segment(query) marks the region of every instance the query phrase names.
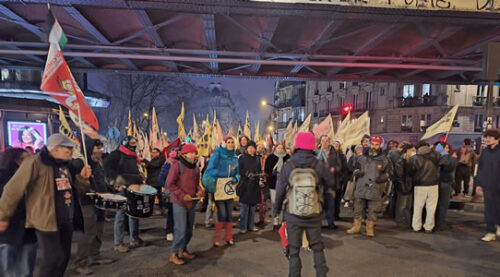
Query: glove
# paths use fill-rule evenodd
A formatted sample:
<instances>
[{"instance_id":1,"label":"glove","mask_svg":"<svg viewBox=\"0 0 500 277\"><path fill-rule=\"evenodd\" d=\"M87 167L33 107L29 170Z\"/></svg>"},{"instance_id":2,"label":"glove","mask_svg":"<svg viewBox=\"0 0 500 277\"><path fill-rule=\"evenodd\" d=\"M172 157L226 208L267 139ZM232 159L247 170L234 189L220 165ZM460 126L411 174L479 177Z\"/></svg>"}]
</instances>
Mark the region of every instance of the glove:
<instances>
[{"instance_id":1,"label":"glove","mask_svg":"<svg viewBox=\"0 0 500 277\"><path fill-rule=\"evenodd\" d=\"M354 171L353 174L355 177L360 178L358 177L363 177L365 174L366 173L358 169Z\"/></svg>"}]
</instances>

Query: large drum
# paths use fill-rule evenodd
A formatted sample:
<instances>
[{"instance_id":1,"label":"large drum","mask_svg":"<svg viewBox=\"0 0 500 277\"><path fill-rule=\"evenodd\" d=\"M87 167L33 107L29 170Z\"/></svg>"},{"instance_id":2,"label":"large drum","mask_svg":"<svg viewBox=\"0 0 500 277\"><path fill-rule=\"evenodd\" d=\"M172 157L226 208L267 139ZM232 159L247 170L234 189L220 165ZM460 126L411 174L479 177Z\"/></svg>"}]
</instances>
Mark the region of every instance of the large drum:
<instances>
[{"instance_id":1,"label":"large drum","mask_svg":"<svg viewBox=\"0 0 500 277\"><path fill-rule=\"evenodd\" d=\"M155 196L157 194L157 190L153 187L148 185L130 185L126 190L127 205L126 212L129 216L134 217L141 218L150 217L153 212Z\"/></svg>"},{"instance_id":2,"label":"large drum","mask_svg":"<svg viewBox=\"0 0 500 277\"><path fill-rule=\"evenodd\" d=\"M126 208L127 200L127 198L121 195L108 193L99 193L96 197L95 202L96 200L95 206L96 208L104 210L116 211L123 210Z\"/></svg>"}]
</instances>

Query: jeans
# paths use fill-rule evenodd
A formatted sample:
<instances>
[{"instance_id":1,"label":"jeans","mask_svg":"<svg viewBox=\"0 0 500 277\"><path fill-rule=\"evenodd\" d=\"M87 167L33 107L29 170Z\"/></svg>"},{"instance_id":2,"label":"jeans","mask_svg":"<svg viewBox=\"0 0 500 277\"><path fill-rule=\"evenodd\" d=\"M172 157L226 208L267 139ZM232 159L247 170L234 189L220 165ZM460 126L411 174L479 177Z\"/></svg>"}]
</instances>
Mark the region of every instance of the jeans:
<instances>
[{"instance_id":1,"label":"jeans","mask_svg":"<svg viewBox=\"0 0 500 277\"><path fill-rule=\"evenodd\" d=\"M375 222L377 218L377 211L380 209L381 201L373 200L362 199L356 198L354 201L354 219L362 220L366 208L367 208L367 212L366 219L369 221L373 221Z\"/></svg>"},{"instance_id":2,"label":"jeans","mask_svg":"<svg viewBox=\"0 0 500 277\"><path fill-rule=\"evenodd\" d=\"M167 212L166 217L166 234L173 233L174 231L174 223L173 208L173 204L169 202L170 203L166 203Z\"/></svg>"},{"instance_id":3,"label":"jeans","mask_svg":"<svg viewBox=\"0 0 500 277\"><path fill-rule=\"evenodd\" d=\"M121 210L116 212L114 224L114 244L115 246L119 245L123 243L125 224L126 217L128 217L129 226L129 230L130 240L137 240L139 236L139 220L136 218L131 217L126 215L125 211Z\"/></svg>"},{"instance_id":4,"label":"jeans","mask_svg":"<svg viewBox=\"0 0 500 277\"><path fill-rule=\"evenodd\" d=\"M212 209L214 202L214 194L212 193L208 193L207 196L207 207L205 215L205 223L206 225L210 224L210 218L212 218L215 216L215 212Z\"/></svg>"},{"instance_id":5,"label":"jeans","mask_svg":"<svg viewBox=\"0 0 500 277\"><path fill-rule=\"evenodd\" d=\"M297 224L291 222L287 222L287 226L286 228L288 236L289 260L289 276L294 277L301 276L301 270L302 266L299 254L300 248L302 244L303 233L306 232L306 236L313 254L314 265L316 272L316 276L321 277L327 276L328 269L326 262L324 251L324 245L321 236L321 226L316 226L314 227Z\"/></svg>"},{"instance_id":6,"label":"jeans","mask_svg":"<svg viewBox=\"0 0 500 277\"><path fill-rule=\"evenodd\" d=\"M164 193L162 191L162 187L160 187L154 186L154 187L157 191L156 197L158 198L158 205L160 209L163 209L164 203L164 196L163 198Z\"/></svg>"},{"instance_id":7,"label":"jeans","mask_svg":"<svg viewBox=\"0 0 500 277\"><path fill-rule=\"evenodd\" d=\"M260 189L260 193L261 201L259 205L259 220L262 224L265 220L266 216L266 189L265 187L261 187Z\"/></svg>"},{"instance_id":8,"label":"jeans","mask_svg":"<svg viewBox=\"0 0 500 277\"><path fill-rule=\"evenodd\" d=\"M488 233L495 233L497 229L496 230L496 226L500 226L500 193L495 190L497 189L490 189L483 187L484 203L484 214L486 225L486 229Z\"/></svg>"},{"instance_id":9,"label":"jeans","mask_svg":"<svg viewBox=\"0 0 500 277\"><path fill-rule=\"evenodd\" d=\"M335 190L331 189L327 189L324 194L324 204L325 216L327 220L328 225L335 225L335 213L336 203L335 194Z\"/></svg>"},{"instance_id":10,"label":"jeans","mask_svg":"<svg viewBox=\"0 0 500 277\"><path fill-rule=\"evenodd\" d=\"M193 229L195 217L195 208L188 209L177 204L173 203L173 209L175 225L174 230L174 239L171 248L171 253L177 253L181 250L187 252L187 246L191 239L193 233Z\"/></svg>"},{"instance_id":11,"label":"jeans","mask_svg":"<svg viewBox=\"0 0 500 277\"><path fill-rule=\"evenodd\" d=\"M255 222L254 224L255 219L256 205L252 205L244 203L241 203L240 225L240 230L251 230L255 228Z\"/></svg>"},{"instance_id":12,"label":"jeans","mask_svg":"<svg viewBox=\"0 0 500 277\"><path fill-rule=\"evenodd\" d=\"M0 263L1 265L0 276L11 277L32 277L35 265L37 250L37 246L36 242L30 242L28 243L23 243L22 245L4 244L0 244Z\"/></svg>"},{"instance_id":13,"label":"jeans","mask_svg":"<svg viewBox=\"0 0 500 277\"><path fill-rule=\"evenodd\" d=\"M90 264L92 260L99 256L100 252L100 248L102 244L102 238L104 230L104 222L98 220L98 215L104 214L103 210L96 209L93 205L82 205L81 208L84 221L84 230L83 235L80 240L77 244L76 259L75 261L78 262L84 259Z\"/></svg>"},{"instance_id":14,"label":"jeans","mask_svg":"<svg viewBox=\"0 0 500 277\"><path fill-rule=\"evenodd\" d=\"M218 222L233 222L232 213L234 202L233 200L223 200L221 201L215 201L215 202L217 209L217 216Z\"/></svg>"},{"instance_id":15,"label":"jeans","mask_svg":"<svg viewBox=\"0 0 500 277\"><path fill-rule=\"evenodd\" d=\"M426 210L426 216L425 223L423 226L426 231L432 231L435 225L435 214L438 201L439 185L433 186L415 186L414 191L414 210L413 214L412 227L414 231L420 231L422 227L422 215L424 206Z\"/></svg>"},{"instance_id":16,"label":"jeans","mask_svg":"<svg viewBox=\"0 0 500 277\"><path fill-rule=\"evenodd\" d=\"M40 268L39 277L63 277L71 254L71 247L73 228L72 223L65 224L58 225L58 231L54 232L44 232L36 230L36 234L40 255L41 253L39 268Z\"/></svg>"},{"instance_id":17,"label":"jeans","mask_svg":"<svg viewBox=\"0 0 500 277\"><path fill-rule=\"evenodd\" d=\"M441 227L446 225L446 221L447 213L449 205L452 188L450 183L442 182L439 185L439 193L437 207L435 215L435 224L437 227Z\"/></svg>"}]
</instances>

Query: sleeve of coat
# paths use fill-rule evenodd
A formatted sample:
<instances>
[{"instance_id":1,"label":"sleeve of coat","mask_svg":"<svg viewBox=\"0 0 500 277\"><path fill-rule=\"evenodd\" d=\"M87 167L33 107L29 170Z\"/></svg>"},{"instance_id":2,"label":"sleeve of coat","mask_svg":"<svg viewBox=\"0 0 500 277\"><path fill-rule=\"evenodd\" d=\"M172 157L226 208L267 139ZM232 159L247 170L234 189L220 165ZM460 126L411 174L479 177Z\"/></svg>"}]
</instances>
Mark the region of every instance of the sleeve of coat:
<instances>
[{"instance_id":1,"label":"sleeve of coat","mask_svg":"<svg viewBox=\"0 0 500 277\"><path fill-rule=\"evenodd\" d=\"M109 156L104 160L104 168L106 173L110 180L114 180L117 178L118 174L118 170L120 159L120 152L115 150L116 151L111 152Z\"/></svg>"},{"instance_id":2,"label":"sleeve of coat","mask_svg":"<svg viewBox=\"0 0 500 277\"><path fill-rule=\"evenodd\" d=\"M172 164L171 162L169 173L167 177L167 188L170 192L171 198L172 196L177 199L182 200L185 194L182 190L178 185L179 173L179 162L173 162Z\"/></svg>"},{"instance_id":3,"label":"sleeve of coat","mask_svg":"<svg viewBox=\"0 0 500 277\"><path fill-rule=\"evenodd\" d=\"M282 172L278 175L278 179L276 185L276 200L273 208L274 212L275 215L279 215L282 209L283 203L285 199L287 187L288 185L288 179L290 172L290 166L288 162L283 165Z\"/></svg>"},{"instance_id":4,"label":"sleeve of coat","mask_svg":"<svg viewBox=\"0 0 500 277\"><path fill-rule=\"evenodd\" d=\"M38 170L37 170L35 161L38 157L36 156L31 158L24 161L14 175L5 186L2 195L0 199L0 221L9 221L13 215L17 207L19 202L23 197L27 189L28 185L36 180Z\"/></svg>"}]
</instances>

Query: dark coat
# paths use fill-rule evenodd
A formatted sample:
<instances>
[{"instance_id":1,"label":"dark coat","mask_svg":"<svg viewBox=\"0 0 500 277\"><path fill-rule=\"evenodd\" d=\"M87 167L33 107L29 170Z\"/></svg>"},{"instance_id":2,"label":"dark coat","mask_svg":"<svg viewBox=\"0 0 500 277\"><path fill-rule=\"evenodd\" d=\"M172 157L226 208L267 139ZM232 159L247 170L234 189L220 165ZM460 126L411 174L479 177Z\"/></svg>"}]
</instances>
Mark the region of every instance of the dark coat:
<instances>
[{"instance_id":1,"label":"dark coat","mask_svg":"<svg viewBox=\"0 0 500 277\"><path fill-rule=\"evenodd\" d=\"M489 194L500 194L500 145L497 145L493 150L489 147L483 149L479 158L478 165L477 179L479 184L478 185L482 187L484 191L485 197Z\"/></svg>"},{"instance_id":2,"label":"dark coat","mask_svg":"<svg viewBox=\"0 0 500 277\"><path fill-rule=\"evenodd\" d=\"M26 228L25 230L26 209L24 196L19 203L13 215L10 220L8 228L5 232L0 233L0 243L6 243L14 245L21 245L25 240ZM14 174L18 168L18 165L13 165L7 169L0 169L0 195L2 194L4 186L10 179ZM32 239L33 238L34 234L31 234Z\"/></svg>"},{"instance_id":3,"label":"dark coat","mask_svg":"<svg viewBox=\"0 0 500 277\"><path fill-rule=\"evenodd\" d=\"M335 168L334 178L335 182L332 187L336 190L341 190L346 182L347 184L348 179L346 179L346 174L348 174L347 161L347 159L345 155L340 151L336 151L332 148L329 154L328 160L328 164L330 168L331 167Z\"/></svg>"},{"instance_id":4,"label":"dark coat","mask_svg":"<svg viewBox=\"0 0 500 277\"><path fill-rule=\"evenodd\" d=\"M239 159L239 172L241 177L237 188L237 192L240 199L239 201L246 204L253 205L259 204L261 199L260 195L259 176L255 175L262 173L260 158L257 156L251 156L248 154L243 154Z\"/></svg>"},{"instance_id":5,"label":"dark coat","mask_svg":"<svg viewBox=\"0 0 500 277\"><path fill-rule=\"evenodd\" d=\"M276 188L277 176L278 178L277 173L274 169L274 168L277 163L279 159L274 153L270 155L269 155L265 162L265 168L264 170L266 174L267 178L267 184L271 190ZM285 162L291 157L287 154L283 159L285 164Z\"/></svg>"},{"instance_id":6,"label":"dark coat","mask_svg":"<svg viewBox=\"0 0 500 277\"><path fill-rule=\"evenodd\" d=\"M104 168L108 178L111 180L115 180L119 175L123 178L128 185L133 184L138 184L142 183L142 179L139 170L137 162L136 157L129 155L123 153L117 149L109 154L104 161Z\"/></svg>"},{"instance_id":7,"label":"dark coat","mask_svg":"<svg viewBox=\"0 0 500 277\"><path fill-rule=\"evenodd\" d=\"M409 175L409 170L410 166L408 162L401 156L397 162L395 166L394 173L394 184L395 188L399 194L407 195L413 192L413 186L412 179Z\"/></svg>"},{"instance_id":8,"label":"dark coat","mask_svg":"<svg viewBox=\"0 0 500 277\"><path fill-rule=\"evenodd\" d=\"M358 159L355 167L358 171L356 174L357 178L355 191L353 196L358 199L364 199L377 201L382 200L383 194L384 194L389 176L392 170L392 164L387 156L381 153L382 151L375 155L371 156L369 151Z\"/></svg>"},{"instance_id":9,"label":"dark coat","mask_svg":"<svg viewBox=\"0 0 500 277\"><path fill-rule=\"evenodd\" d=\"M455 183L455 171L458 161L454 158L447 154L441 157L439 165L440 165L440 182L443 182L451 184Z\"/></svg>"},{"instance_id":10,"label":"dark coat","mask_svg":"<svg viewBox=\"0 0 500 277\"><path fill-rule=\"evenodd\" d=\"M165 162L165 161L160 155L160 157L153 159L150 161L144 161L146 165L147 173L147 178L146 183L151 186L155 187L159 187L162 185L158 183L158 179L161 169L161 168Z\"/></svg>"},{"instance_id":11,"label":"dark coat","mask_svg":"<svg viewBox=\"0 0 500 277\"><path fill-rule=\"evenodd\" d=\"M92 160L91 156L95 145L98 140L94 139L86 139L86 146L88 159L88 163L90 166L92 171L92 175L89 179L90 184L88 192L96 192L105 193L110 191L110 188L105 178L105 174L102 162L96 162ZM89 197L83 193L80 193L80 201L81 205L91 205L95 204L94 198ZM79 159L75 159L71 162L75 172L80 172L84 165L83 160Z\"/></svg>"},{"instance_id":12,"label":"dark coat","mask_svg":"<svg viewBox=\"0 0 500 277\"><path fill-rule=\"evenodd\" d=\"M281 173L278 177L276 188L276 201L273 207L275 214L280 214L283 208L283 204L285 200L289 183L289 178L293 169L290 163L290 160L300 167L306 167L312 165L315 160L317 160L313 151L298 149L284 165ZM285 208L284 217L284 221L290 222L304 226L309 226L314 227L321 226L321 221L323 217L323 213L316 217L308 218L302 218L288 213ZM316 162L315 170L320 181L320 186L333 186L334 181L324 163L320 161Z\"/></svg>"},{"instance_id":13,"label":"dark coat","mask_svg":"<svg viewBox=\"0 0 500 277\"><path fill-rule=\"evenodd\" d=\"M439 184L439 174L438 169L440 158L439 154L431 149L427 146L422 146L417 150L417 154L410 158L410 167L409 174L412 178L413 186L433 186Z\"/></svg>"}]
</instances>

